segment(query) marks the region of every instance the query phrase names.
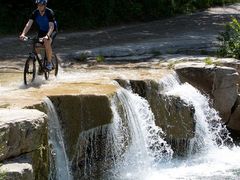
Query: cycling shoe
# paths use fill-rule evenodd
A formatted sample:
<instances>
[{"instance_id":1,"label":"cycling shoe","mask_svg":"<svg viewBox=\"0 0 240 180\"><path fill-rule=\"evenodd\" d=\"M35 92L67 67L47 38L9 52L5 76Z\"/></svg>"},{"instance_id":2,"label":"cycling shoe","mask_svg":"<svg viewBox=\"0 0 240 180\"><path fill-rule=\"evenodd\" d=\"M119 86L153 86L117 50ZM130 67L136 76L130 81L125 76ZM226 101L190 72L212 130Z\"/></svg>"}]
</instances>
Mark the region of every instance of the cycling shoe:
<instances>
[{"instance_id":1,"label":"cycling shoe","mask_svg":"<svg viewBox=\"0 0 240 180\"><path fill-rule=\"evenodd\" d=\"M46 69L50 71L51 69L52 71L53 67L52 63L47 63L46 65Z\"/></svg>"}]
</instances>

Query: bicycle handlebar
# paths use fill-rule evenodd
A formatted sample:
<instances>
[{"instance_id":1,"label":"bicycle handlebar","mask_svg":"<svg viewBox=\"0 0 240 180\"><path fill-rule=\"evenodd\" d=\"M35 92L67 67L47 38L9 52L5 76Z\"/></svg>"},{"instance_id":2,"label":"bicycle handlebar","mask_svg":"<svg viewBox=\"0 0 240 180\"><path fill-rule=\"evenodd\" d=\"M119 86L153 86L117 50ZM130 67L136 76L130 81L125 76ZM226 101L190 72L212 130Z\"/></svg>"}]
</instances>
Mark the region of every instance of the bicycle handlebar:
<instances>
[{"instance_id":1,"label":"bicycle handlebar","mask_svg":"<svg viewBox=\"0 0 240 180\"><path fill-rule=\"evenodd\" d=\"M26 41L30 40L38 42L42 42L41 43L43 42L43 38L34 38L25 36L22 40L26 42Z\"/></svg>"}]
</instances>

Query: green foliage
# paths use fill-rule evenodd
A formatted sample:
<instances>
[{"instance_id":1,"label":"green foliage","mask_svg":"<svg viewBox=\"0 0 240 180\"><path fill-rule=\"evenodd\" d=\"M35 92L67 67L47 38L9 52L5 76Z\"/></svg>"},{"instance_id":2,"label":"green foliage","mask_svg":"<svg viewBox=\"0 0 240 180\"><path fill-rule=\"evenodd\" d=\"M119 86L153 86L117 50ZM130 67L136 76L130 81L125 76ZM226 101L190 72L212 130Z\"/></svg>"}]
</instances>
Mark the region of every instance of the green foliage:
<instances>
[{"instance_id":1,"label":"green foliage","mask_svg":"<svg viewBox=\"0 0 240 180\"><path fill-rule=\"evenodd\" d=\"M204 63L208 65L212 65L213 63L212 59L209 57L208 57L204 59Z\"/></svg>"},{"instance_id":2,"label":"green foliage","mask_svg":"<svg viewBox=\"0 0 240 180\"><path fill-rule=\"evenodd\" d=\"M52 0L48 2L48 7L54 10L59 24L59 30L76 30L100 27L136 21L145 21L157 19L164 17L172 16L176 14L193 12L197 9L201 9L216 5L221 5L234 2L240 2L240 0L143 0L139 1L135 0L68 0ZM15 0L7 1L9 0L1 0L0 12L0 34L9 33L20 33L22 30L30 14L36 7L32 1L26 0L22 0L20 4L19 1Z\"/></svg>"},{"instance_id":3,"label":"green foliage","mask_svg":"<svg viewBox=\"0 0 240 180\"><path fill-rule=\"evenodd\" d=\"M100 62L104 62L105 61L105 57L101 55L100 55L96 57L96 61L100 63Z\"/></svg>"},{"instance_id":4,"label":"green foliage","mask_svg":"<svg viewBox=\"0 0 240 180\"><path fill-rule=\"evenodd\" d=\"M207 65L210 65L221 66L221 62L219 61L214 61L209 57L208 57L204 59L204 63Z\"/></svg>"},{"instance_id":5,"label":"green foliage","mask_svg":"<svg viewBox=\"0 0 240 180\"><path fill-rule=\"evenodd\" d=\"M5 180L7 176L6 172L2 171L0 171L0 180Z\"/></svg>"},{"instance_id":6,"label":"green foliage","mask_svg":"<svg viewBox=\"0 0 240 180\"><path fill-rule=\"evenodd\" d=\"M235 58L240 59L240 24L238 20L236 18L232 17L232 21L226 24L225 28L225 32L221 33L218 39L221 43L221 46L219 50L218 51L218 55L224 57L231 57Z\"/></svg>"}]
</instances>

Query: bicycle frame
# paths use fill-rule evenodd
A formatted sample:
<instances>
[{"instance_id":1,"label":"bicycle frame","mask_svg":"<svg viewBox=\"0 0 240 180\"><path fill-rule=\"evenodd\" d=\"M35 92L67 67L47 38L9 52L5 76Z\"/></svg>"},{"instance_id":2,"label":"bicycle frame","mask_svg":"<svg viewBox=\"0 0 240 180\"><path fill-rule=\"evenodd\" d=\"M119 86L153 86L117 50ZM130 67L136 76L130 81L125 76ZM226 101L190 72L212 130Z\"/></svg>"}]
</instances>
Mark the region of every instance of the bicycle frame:
<instances>
[{"instance_id":1,"label":"bicycle frame","mask_svg":"<svg viewBox=\"0 0 240 180\"><path fill-rule=\"evenodd\" d=\"M32 51L29 55L30 57L34 58L35 62L37 60L38 63L41 69L44 71L46 70L45 66L46 62L46 56L45 47L43 47L43 44L40 48L43 49L44 49L44 56L42 60L40 59L37 52L36 53L36 48L38 48L40 47L37 47L37 44L40 43L38 39L31 39L33 40Z\"/></svg>"},{"instance_id":2,"label":"bicycle frame","mask_svg":"<svg viewBox=\"0 0 240 180\"><path fill-rule=\"evenodd\" d=\"M36 60L38 63L38 75L44 74L46 80L48 80L50 73L50 71L54 70L54 75L57 76L58 72L58 60L55 54L54 55L51 62L53 66L54 67L50 70L49 71L46 67L48 61L47 60L45 48L42 44L41 41L42 43L41 39L31 38L27 37L24 41L31 40L32 44L32 50L29 54L27 61L25 62L24 71L24 81L25 85L27 85L32 82L35 78L36 72ZM42 55L43 58L39 57L39 55ZM45 52L41 52L42 48L44 51ZM38 49L37 51L38 48L40 51L39 53ZM39 45L40 43L40 47Z\"/></svg>"}]
</instances>

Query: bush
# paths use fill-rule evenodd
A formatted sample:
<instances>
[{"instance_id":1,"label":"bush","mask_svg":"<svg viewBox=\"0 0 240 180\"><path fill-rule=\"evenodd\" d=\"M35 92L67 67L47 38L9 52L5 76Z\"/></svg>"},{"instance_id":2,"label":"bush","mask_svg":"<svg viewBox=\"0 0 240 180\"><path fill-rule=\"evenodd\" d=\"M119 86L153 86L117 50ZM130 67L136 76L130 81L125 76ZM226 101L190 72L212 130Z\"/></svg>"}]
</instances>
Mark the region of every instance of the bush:
<instances>
[{"instance_id":1,"label":"bush","mask_svg":"<svg viewBox=\"0 0 240 180\"><path fill-rule=\"evenodd\" d=\"M208 57L204 59L204 63L207 65L212 65L213 63L212 59L209 57Z\"/></svg>"},{"instance_id":2,"label":"bush","mask_svg":"<svg viewBox=\"0 0 240 180\"><path fill-rule=\"evenodd\" d=\"M225 32L220 33L220 35L218 38L221 44L220 43L220 48L218 51L218 55L222 57L231 57L235 58L240 59L240 24L238 20L236 18L232 17L232 21L226 24L225 28Z\"/></svg>"},{"instance_id":3,"label":"bush","mask_svg":"<svg viewBox=\"0 0 240 180\"><path fill-rule=\"evenodd\" d=\"M105 61L105 57L101 55L99 55L96 57L96 61L99 63L104 62Z\"/></svg>"},{"instance_id":4,"label":"bush","mask_svg":"<svg viewBox=\"0 0 240 180\"><path fill-rule=\"evenodd\" d=\"M75 31L86 29L91 29L100 27L116 25L123 23L145 21L154 20L179 14L192 12L198 9L203 9L212 6L235 2L240 2L240 0L140 0L142 1L134 0L63 0L49 0L48 6L54 10L59 26L60 31L68 30ZM0 12L0 34L13 33L20 33L28 19L31 12L36 8L35 1L22 0L20 4L18 0L1 0Z\"/></svg>"}]
</instances>

